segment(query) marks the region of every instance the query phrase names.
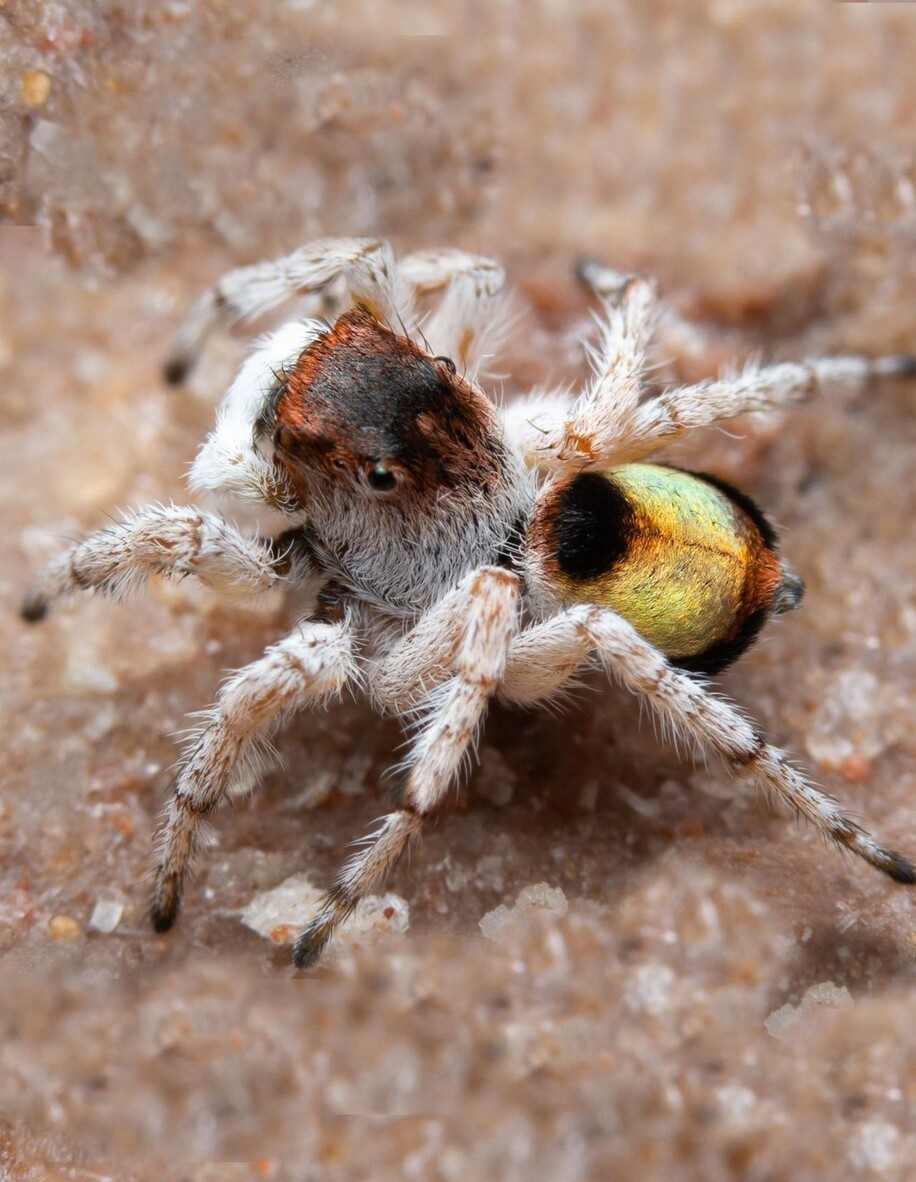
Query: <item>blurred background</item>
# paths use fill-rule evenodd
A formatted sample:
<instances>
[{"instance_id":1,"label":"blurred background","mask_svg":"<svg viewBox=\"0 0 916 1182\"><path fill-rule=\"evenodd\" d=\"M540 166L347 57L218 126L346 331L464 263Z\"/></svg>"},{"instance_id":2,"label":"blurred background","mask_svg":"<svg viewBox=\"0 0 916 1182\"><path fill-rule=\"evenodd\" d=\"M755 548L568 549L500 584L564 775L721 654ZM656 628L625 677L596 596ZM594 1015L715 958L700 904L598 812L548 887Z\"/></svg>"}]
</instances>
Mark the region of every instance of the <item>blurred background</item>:
<instances>
[{"instance_id":1,"label":"blurred background","mask_svg":"<svg viewBox=\"0 0 916 1182\"><path fill-rule=\"evenodd\" d=\"M596 680L564 717L493 710L468 787L388 885L391 894L315 976L294 980L272 892L291 877L302 898L327 885L346 848L385 808L381 782L402 734L355 701L288 725L277 741L283 760L251 798L223 811L176 930L156 938L146 922L150 844L186 714L211 702L224 672L255 658L296 616L278 596L230 607L193 585L156 585L128 603L77 600L34 629L16 616L21 592L40 563L123 506L186 498L182 477L245 350L242 336L215 338L187 388L165 389L158 368L184 310L222 272L326 234L389 236L399 251L444 243L499 256L514 288L512 329L489 388L506 400L538 383L583 381L592 307L573 274L580 255L657 275L671 304L700 327L704 346L668 361L671 374L694 380L730 362L850 350L878 354L916 348L916 7L774 0L426 0L0 0L0 531L3 763L0 772L0 1175L13 1179L374 1180L793 1179L909 1177L916 1160L913 897L823 847L723 771L667 749L626 696ZM825 785L896 846L916 854L915 392L893 383L689 440L668 458L741 484L782 527L784 553L809 585L803 609L779 622L721 684Z\"/></svg>"}]
</instances>

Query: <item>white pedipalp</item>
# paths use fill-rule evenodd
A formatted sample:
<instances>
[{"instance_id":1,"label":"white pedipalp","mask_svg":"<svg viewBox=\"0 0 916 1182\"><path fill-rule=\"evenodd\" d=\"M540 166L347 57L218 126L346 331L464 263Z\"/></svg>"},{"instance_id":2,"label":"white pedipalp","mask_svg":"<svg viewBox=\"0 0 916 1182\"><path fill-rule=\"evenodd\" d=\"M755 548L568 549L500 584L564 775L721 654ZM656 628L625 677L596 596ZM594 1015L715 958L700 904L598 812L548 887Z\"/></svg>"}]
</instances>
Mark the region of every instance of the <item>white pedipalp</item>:
<instances>
[{"instance_id":1,"label":"white pedipalp","mask_svg":"<svg viewBox=\"0 0 916 1182\"><path fill-rule=\"evenodd\" d=\"M243 497L255 498L275 507L282 507L285 497L272 462L259 446L257 435L258 424L282 381L282 375L296 360L305 348L327 330L327 325L315 320L288 323L261 338L241 367L218 409L214 428L198 452L189 472L188 485L194 491L230 492Z\"/></svg>"}]
</instances>

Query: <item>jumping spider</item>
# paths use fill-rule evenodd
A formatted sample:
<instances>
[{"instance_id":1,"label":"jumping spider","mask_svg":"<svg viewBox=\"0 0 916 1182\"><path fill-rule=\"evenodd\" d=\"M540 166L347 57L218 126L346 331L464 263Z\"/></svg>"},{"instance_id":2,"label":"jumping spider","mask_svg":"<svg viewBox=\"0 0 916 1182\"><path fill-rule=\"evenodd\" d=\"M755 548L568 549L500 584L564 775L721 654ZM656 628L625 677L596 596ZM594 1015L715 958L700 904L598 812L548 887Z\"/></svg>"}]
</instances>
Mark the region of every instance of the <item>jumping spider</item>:
<instances>
[{"instance_id":1,"label":"jumping spider","mask_svg":"<svg viewBox=\"0 0 916 1182\"><path fill-rule=\"evenodd\" d=\"M759 368L647 397L642 383L646 352L660 313L654 284L587 264L581 274L603 299L602 333L588 388L573 401L563 394L536 395L499 410L472 380L502 308L504 272L491 260L448 249L412 254L397 263L387 243L333 238L308 245L283 259L230 272L198 301L183 326L164 374L172 383L184 379L213 328L267 312L294 296L315 295L331 318L293 321L261 339L235 378L191 470L190 487L234 494L280 510L288 527L275 538L249 537L219 517L190 508L152 506L88 537L49 565L24 601L24 618L39 620L58 597L79 587L120 594L151 575L194 576L221 590L252 592L285 583L311 583L318 608L258 660L232 675L185 751L163 827L152 916L158 932L172 926L203 824L284 717L358 684L379 710L421 719L396 806L346 866L294 947L296 965L312 966L343 919L378 885L444 798L472 747L491 697L530 706L559 692L585 665L598 665L645 701L667 729L724 758L830 839L903 884L916 882L914 865L870 836L769 744L744 714L694 675L716 673L745 651L769 616L797 606L803 586L777 554L773 529L750 499L716 479L642 461L691 428L798 402L824 386L915 373L913 357L824 359ZM417 299L432 294L440 301L418 331Z\"/></svg>"}]
</instances>

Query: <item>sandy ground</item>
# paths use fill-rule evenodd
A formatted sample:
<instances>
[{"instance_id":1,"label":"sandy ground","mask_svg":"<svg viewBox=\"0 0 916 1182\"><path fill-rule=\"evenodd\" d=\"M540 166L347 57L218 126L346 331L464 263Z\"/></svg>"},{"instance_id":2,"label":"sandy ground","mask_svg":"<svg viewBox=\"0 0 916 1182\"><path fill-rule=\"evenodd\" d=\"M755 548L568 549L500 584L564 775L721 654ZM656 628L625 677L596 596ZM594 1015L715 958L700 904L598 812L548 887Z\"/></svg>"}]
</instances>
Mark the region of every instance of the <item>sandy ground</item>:
<instances>
[{"instance_id":1,"label":"sandy ground","mask_svg":"<svg viewBox=\"0 0 916 1182\"><path fill-rule=\"evenodd\" d=\"M17 619L21 592L42 560L120 507L186 496L181 479L244 350L241 339L217 339L186 390L164 388L158 364L190 299L225 268L279 252L319 233L386 234L403 250L442 242L500 255L511 273L517 317L492 387L508 398L538 382L583 379L590 307L572 272L583 252L659 275L673 304L704 327L710 347L672 364L689 378L757 352L780 358L852 348L880 354L916 346L914 7L760 1L451 3L107 2L5 0L0 9L0 434L3 760L0 775L0 1177L16 1180L456 1180L904 1179L916 1165L915 897L839 857L725 775L662 747L632 701L596 680L565 716L493 711L468 788L389 883L391 893L317 974L294 980L266 894L294 875L301 899L328 884L345 849L384 809L382 782L401 732L356 701L290 724L277 741L283 760L254 795L219 814L212 847L172 934L154 937L146 922L150 844L186 714L211 702L223 672L255 657L296 615L279 597L231 607L192 585L155 585L131 602L74 601L38 628ZM898 847L916 854L915 390L893 383L685 443L671 457L741 484L773 515L809 596L720 682L818 779Z\"/></svg>"}]
</instances>

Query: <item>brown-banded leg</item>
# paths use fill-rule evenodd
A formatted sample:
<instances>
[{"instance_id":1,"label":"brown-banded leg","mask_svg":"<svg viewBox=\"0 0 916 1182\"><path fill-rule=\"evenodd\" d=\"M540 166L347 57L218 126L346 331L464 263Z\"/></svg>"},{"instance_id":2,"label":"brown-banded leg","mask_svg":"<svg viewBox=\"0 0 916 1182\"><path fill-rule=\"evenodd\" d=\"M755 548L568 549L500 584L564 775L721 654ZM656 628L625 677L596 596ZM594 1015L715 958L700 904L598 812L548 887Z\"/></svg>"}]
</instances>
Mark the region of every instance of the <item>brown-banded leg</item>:
<instances>
[{"instance_id":1,"label":"brown-banded leg","mask_svg":"<svg viewBox=\"0 0 916 1182\"><path fill-rule=\"evenodd\" d=\"M298 967L314 966L333 933L366 895L379 885L412 838L420 836L425 818L440 805L473 745L481 720L502 676L510 641L516 626L518 579L500 568L484 568L467 581L463 634L454 661L454 675L429 695L427 715L407 761L408 771L398 806L366 840L366 847L345 865L314 920L302 933L295 944L294 959Z\"/></svg>"},{"instance_id":2,"label":"brown-banded leg","mask_svg":"<svg viewBox=\"0 0 916 1182\"><path fill-rule=\"evenodd\" d=\"M283 552L264 540L246 537L221 518L189 507L155 506L125 516L123 520L97 531L53 560L36 580L23 601L21 612L26 620L37 621L44 617L55 600L78 589L91 589L120 596L155 574L180 578L190 574L223 593L245 595L272 588L288 571Z\"/></svg>"},{"instance_id":3,"label":"brown-banded leg","mask_svg":"<svg viewBox=\"0 0 916 1182\"><path fill-rule=\"evenodd\" d=\"M756 728L734 704L711 692L702 682L671 666L664 656L640 636L628 622L607 609L585 605L568 610L520 634L512 644L499 696L528 705L561 688L567 678L593 653L609 675L646 701L659 717L703 753L711 751L725 758L739 774L752 776L758 785L797 815L807 820L826 838L856 854L899 883L916 883L916 870L907 858L878 842L847 815L835 800L809 783L788 761L784 753L768 744Z\"/></svg>"},{"instance_id":4,"label":"brown-banded leg","mask_svg":"<svg viewBox=\"0 0 916 1182\"><path fill-rule=\"evenodd\" d=\"M193 738L181 765L161 834L161 854L156 877L152 915L156 930L167 931L177 916L185 876L199 843L202 825L228 791L239 769L258 759L259 747L283 717L306 706L320 704L338 693L354 675L352 638L346 623L330 624L311 621L300 624L293 633L269 648L261 658L234 674L224 685L204 727Z\"/></svg>"},{"instance_id":5,"label":"brown-banded leg","mask_svg":"<svg viewBox=\"0 0 916 1182\"><path fill-rule=\"evenodd\" d=\"M347 284L352 301L364 305L377 318L397 329L400 316L409 317L408 294L399 288L393 255L389 244L378 239L326 238L306 244L287 256L230 271L197 299L181 327L164 367L165 379L173 384L183 382L198 359L207 338L216 327L253 319L277 308L294 297L320 291L340 277Z\"/></svg>"}]
</instances>

